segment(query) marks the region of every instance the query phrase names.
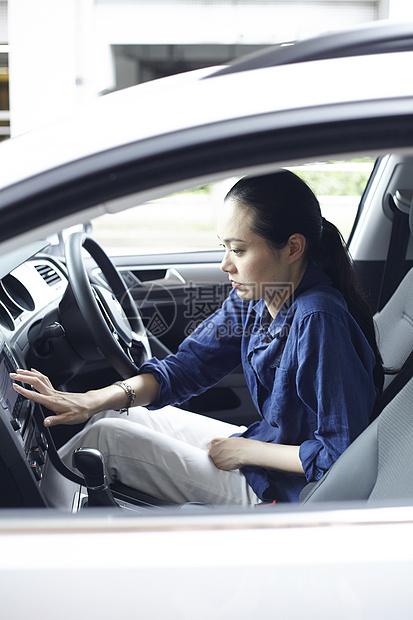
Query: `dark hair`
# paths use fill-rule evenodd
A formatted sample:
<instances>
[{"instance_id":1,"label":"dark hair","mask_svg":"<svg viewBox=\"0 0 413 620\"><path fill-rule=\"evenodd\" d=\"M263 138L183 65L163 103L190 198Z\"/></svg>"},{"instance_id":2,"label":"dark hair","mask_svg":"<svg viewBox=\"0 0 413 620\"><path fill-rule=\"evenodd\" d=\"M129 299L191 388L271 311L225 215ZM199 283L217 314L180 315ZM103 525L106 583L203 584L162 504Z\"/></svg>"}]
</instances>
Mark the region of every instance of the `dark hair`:
<instances>
[{"instance_id":1,"label":"dark hair","mask_svg":"<svg viewBox=\"0 0 413 620\"><path fill-rule=\"evenodd\" d=\"M373 350L376 357L374 376L375 385L381 390L383 382L383 369L375 335L375 331L371 311L362 293L352 262L342 235L334 225L322 217L319 202L310 187L298 176L286 169L277 172L255 177L245 177L236 183L228 193L225 200L233 199L250 208L253 213L253 231L264 239L270 247L279 250L285 247L291 235L300 232L306 239L306 254L308 259L314 261L331 279L333 286L341 292L347 304L349 311L357 322Z\"/></svg>"}]
</instances>

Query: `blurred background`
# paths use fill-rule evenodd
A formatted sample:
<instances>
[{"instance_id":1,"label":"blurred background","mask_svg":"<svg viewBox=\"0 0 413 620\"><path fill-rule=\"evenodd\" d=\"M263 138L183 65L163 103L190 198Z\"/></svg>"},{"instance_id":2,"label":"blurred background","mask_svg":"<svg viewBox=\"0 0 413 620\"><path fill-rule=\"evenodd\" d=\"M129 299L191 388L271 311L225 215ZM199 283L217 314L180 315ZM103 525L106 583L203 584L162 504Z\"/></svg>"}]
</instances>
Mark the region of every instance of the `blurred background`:
<instances>
[{"instance_id":1,"label":"blurred background","mask_svg":"<svg viewBox=\"0 0 413 620\"><path fill-rule=\"evenodd\" d=\"M282 46L318 34L340 30L382 20L413 20L413 0L86 0L0 0L0 139L7 139L72 115L97 98L113 91L172 74L226 62L269 45ZM123 216L105 216L93 224L95 233L110 252L127 251L128 242L132 253L137 246L149 252L172 248L187 249L216 247L215 214L232 179L215 187L207 186L164 199L162 222L166 223L163 233L159 228L159 222L153 223L152 209L126 212ZM318 194L326 217L332 216L346 238L350 231L360 197L373 165L373 159L347 162L321 162L311 168L303 167L298 171ZM171 238L169 226L181 222L180 233ZM205 207L212 203L211 222L205 225ZM196 213L203 213L202 223L194 218ZM108 125L116 124L117 118L107 118Z\"/></svg>"},{"instance_id":2,"label":"blurred background","mask_svg":"<svg viewBox=\"0 0 413 620\"><path fill-rule=\"evenodd\" d=\"M409 0L123 0L0 0L0 108L1 136L16 135L72 113L89 100L108 92L167 75L211 65L224 63L244 54L269 45L283 45L320 33L330 32L375 21L413 19L413 2Z\"/></svg>"}]
</instances>

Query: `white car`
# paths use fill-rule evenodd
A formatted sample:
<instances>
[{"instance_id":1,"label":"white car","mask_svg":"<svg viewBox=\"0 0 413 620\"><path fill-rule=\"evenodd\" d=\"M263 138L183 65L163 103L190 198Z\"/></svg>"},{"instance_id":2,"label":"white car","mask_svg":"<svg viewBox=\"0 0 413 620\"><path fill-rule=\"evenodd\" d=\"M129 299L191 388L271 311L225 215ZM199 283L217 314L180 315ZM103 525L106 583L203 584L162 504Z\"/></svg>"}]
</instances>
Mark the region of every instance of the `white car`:
<instances>
[{"instance_id":1,"label":"white car","mask_svg":"<svg viewBox=\"0 0 413 620\"><path fill-rule=\"evenodd\" d=\"M408 223L413 221L413 24L389 24L307 40L290 47L266 51L224 67L215 67L156 81L103 97L73 120L1 143L0 149L0 566L0 607L3 618L20 618L39 613L45 618L99 617L190 618L316 617L321 618L410 618L413 607L410 571L413 567L413 458L411 354L413 346L413 245ZM165 356L226 296L226 286L218 267L221 251L196 230L210 227L217 201L230 178L291 166L320 186L320 199L347 231L349 247L377 322L384 364L403 370L395 377L387 377L381 413L364 434L343 454L321 483L305 490L300 505L259 506L248 510L202 506L170 506L116 484L112 491L117 507L88 508L84 480L63 467L56 450L76 429L69 427L43 428L43 410L15 395L7 373L18 367L37 367L62 389L85 390L131 374L149 355ZM238 424L251 422L255 416L242 375L237 371L187 407ZM352 169L366 181L356 201L339 193L328 202L319 176L332 160L336 171ZM195 222L183 247L188 212ZM94 257L83 256L82 245ZM176 241L181 251L170 249Z\"/></svg>"}]
</instances>

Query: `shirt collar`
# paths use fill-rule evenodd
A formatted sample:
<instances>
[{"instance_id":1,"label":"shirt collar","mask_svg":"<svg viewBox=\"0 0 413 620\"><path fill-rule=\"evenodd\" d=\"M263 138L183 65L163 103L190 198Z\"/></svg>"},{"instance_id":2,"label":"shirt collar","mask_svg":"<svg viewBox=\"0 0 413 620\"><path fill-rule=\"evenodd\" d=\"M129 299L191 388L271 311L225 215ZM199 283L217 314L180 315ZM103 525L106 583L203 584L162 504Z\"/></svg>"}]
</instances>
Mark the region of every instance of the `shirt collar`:
<instances>
[{"instance_id":1,"label":"shirt collar","mask_svg":"<svg viewBox=\"0 0 413 620\"><path fill-rule=\"evenodd\" d=\"M253 304L252 308L255 312L260 322L261 326L270 336L275 337L280 330L284 323L288 310L296 299L305 292L317 286L331 286L331 278L321 270L312 260L308 265L306 270L298 286L291 296L287 299L273 320L262 298Z\"/></svg>"}]
</instances>

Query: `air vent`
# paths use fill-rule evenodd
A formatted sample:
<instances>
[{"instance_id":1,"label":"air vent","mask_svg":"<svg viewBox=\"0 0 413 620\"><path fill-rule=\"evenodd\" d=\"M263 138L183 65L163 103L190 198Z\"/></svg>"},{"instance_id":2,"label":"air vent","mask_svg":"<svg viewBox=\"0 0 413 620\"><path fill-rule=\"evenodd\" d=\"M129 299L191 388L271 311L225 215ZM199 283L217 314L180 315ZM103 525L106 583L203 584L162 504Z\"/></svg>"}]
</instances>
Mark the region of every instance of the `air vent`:
<instances>
[{"instance_id":1,"label":"air vent","mask_svg":"<svg viewBox=\"0 0 413 620\"><path fill-rule=\"evenodd\" d=\"M0 325L6 328L11 331L14 331L15 327L13 318L8 309L6 308L4 304L0 302Z\"/></svg>"},{"instance_id":2,"label":"air vent","mask_svg":"<svg viewBox=\"0 0 413 620\"><path fill-rule=\"evenodd\" d=\"M33 299L30 293L22 282L12 275L10 274L4 277L1 282L4 290L13 307L6 302L6 305L9 309L14 317L18 316L22 310L34 311L35 305Z\"/></svg>"},{"instance_id":3,"label":"air vent","mask_svg":"<svg viewBox=\"0 0 413 620\"><path fill-rule=\"evenodd\" d=\"M38 272L45 281L49 286L53 286L62 280L60 276L51 265L47 264L39 264L34 266Z\"/></svg>"},{"instance_id":4,"label":"air vent","mask_svg":"<svg viewBox=\"0 0 413 620\"><path fill-rule=\"evenodd\" d=\"M32 297L27 289L17 278L8 273L0 282L0 324L12 331L14 330L14 322L25 310L30 311L34 310L35 305Z\"/></svg>"}]
</instances>

